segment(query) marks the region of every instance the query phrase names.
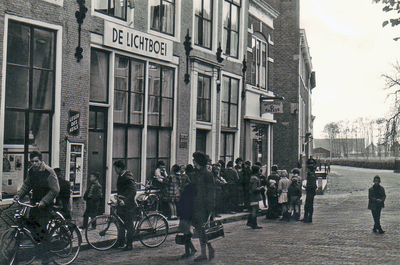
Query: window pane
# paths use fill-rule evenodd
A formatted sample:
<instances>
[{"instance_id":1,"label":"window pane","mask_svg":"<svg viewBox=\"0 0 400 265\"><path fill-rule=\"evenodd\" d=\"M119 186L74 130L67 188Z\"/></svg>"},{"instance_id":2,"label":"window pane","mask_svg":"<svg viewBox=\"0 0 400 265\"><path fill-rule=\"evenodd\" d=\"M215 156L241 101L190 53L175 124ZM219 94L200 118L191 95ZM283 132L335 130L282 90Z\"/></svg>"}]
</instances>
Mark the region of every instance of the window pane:
<instances>
[{"instance_id":1,"label":"window pane","mask_svg":"<svg viewBox=\"0 0 400 265\"><path fill-rule=\"evenodd\" d=\"M28 100L29 86L29 73L28 69L15 66L7 65L6 89L6 107L21 108L27 109L29 104Z\"/></svg>"},{"instance_id":2,"label":"window pane","mask_svg":"<svg viewBox=\"0 0 400 265\"><path fill-rule=\"evenodd\" d=\"M150 13L151 19L151 29L158 30L159 32L160 28L160 6L160 0L149 0L150 9L151 15Z\"/></svg>"},{"instance_id":3,"label":"window pane","mask_svg":"<svg viewBox=\"0 0 400 265\"><path fill-rule=\"evenodd\" d=\"M53 73L49 71L45 70L33 70L33 91L32 105L34 109L44 109L51 110L53 107Z\"/></svg>"},{"instance_id":4,"label":"window pane","mask_svg":"<svg viewBox=\"0 0 400 265\"><path fill-rule=\"evenodd\" d=\"M133 127L128 129L128 151L127 156L130 158L140 158L141 152L142 133L142 129L141 128L137 128Z\"/></svg>"},{"instance_id":5,"label":"window pane","mask_svg":"<svg viewBox=\"0 0 400 265\"><path fill-rule=\"evenodd\" d=\"M149 70L149 94L152 95L160 95L160 71L158 66L154 65L150 65Z\"/></svg>"},{"instance_id":6,"label":"window pane","mask_svg":"<svg viewBox=\"0 0 400 265\"><path fill-rule=\"evenodd\" d=\"M231 110L230 115L230 122L229 127L237 127L238 113L238 106L236 105L231 104L230 106Z\"/></svg>"},{"instance_id":7,"label":"window pane","mask_svg":"<svg viewBox=\"0 0 400 265\"><path fill-rule=\"evenodd\" d=\"M132 173L134 178L137 183L141 182L140 177L141 166L140 159L127 159L126 165L127 163L127 169Z\"/></svg>"},{"instance_id":8,"label":"window pane","mask_svg":"<svg viewBox=\"0 0 400 265\"><path fill-rule=\"evenodd\" d=\"M226 156L230 158L232 158L234 153L234 134L230 133L227 133L226 136Z\"/></svg>"},{"instance_id":9,"label":"window pane","mask_svg":"<svg viewBox=\"0 0 400 265\"><path fill-rule=\"evenodd\" d=\"M119 91L115 91L114 96L114 122L119 123L127 123L127 105L128 97L127 99L128 94L125 92Z\"/></svg>"},{"instance_id":10,"label":"window pane","mask_svg":"<svg viewBox=\"0 0 400 265\"><path fill-rule=\"evenodd\" d=\"M96 112L94 111L90 111L89 114L89 129L96 129Z\"/></svg>"},{"instance_id":11,"label":"window pane","mask_svg":"<svg viewBox=\"0 0 400 265\"><path fill-rule=\"evenodd\" d=\"M161 21L162 28L162 32L173 35L174 33L174 18L175 8L173 3L169 3L165 1L163 1L163 5L162 22Z\"/></svg>"},{"instance_id":12,"label":"window pane","mask_svg":"<svg viewBox=\"0 0 400 265\"><path fill-rule=\"evenodd\" d=\"M231 41L230 46L231 44L229 54L233 57L237 57L238 55L238 33L232 31L231 34Z\"/></svg>"},{"instance_id":13,"label":"window pane","mask_svg":"<svg viewBox=\"0 0 400 265\"><path fill-rule=\"evenodd\" d=\"M204 0L204 4L203 17L209 20L213 19L212 18L212 0Z\"/></svg>"},{"instance_id":14,"label":"window pane","mask_svg":"<svg viewBox=\"0 0 400 265\"><path fill-rule=\"evenodd\" d=\"M130 122L132 124L143 124L143 94L139 94L133 93L131 95L131 103Z\"/></svg>"},{"instance_id":15,"label":"window pane","mask_svg":"<svg viewBox=\"0 0 400 265\"><path fill-rule=\"evenodd\" d=\"M125 19L126 17L126 0L111 0L110 15L113 15L120 18Z\"/></svg>"},{"instance_id":16,"label":"window pane","mask_svg":"<svg viewBox=\"0 0 400 265\"><path fill-rule=\"evenodd\" d=\"M156 157L157 153L157 130L153 129L148 129L147 132L147 149L146 147L147 152L147 156L148 158L152 158Z\"/></svg>"},{"instance_id":17,"label":"window pane","mask_svg":"<svg viewBox=\"0 0 400 265\"><path fill-rule=\"evenodd\" d=\"M96 129L99 130L104 130L105 128L105 118L106 118L104 114L105 114L104 112L100 111L98 111L97 114L97 124Z\"/></svg>"},{"instance_id":18,"label":"window pane","mask_svg":"<svg viewBox=\"0 0 400 265\"><path fill-rule=\"evenodd\" d=\"M49 150L50 138L50 115L46 113L32 113L30 114L29 131L29 144L35 146L42 152L48 152Z\"/></svg>"},{"instance_id":19,"label":"window pane","mask_svg":"<svg viewBox=\"0 0 400 265\"><path fill-rule=\"evenodd\" d=\"M169 130L160 130L159 133L159 157L170 157L171 139L171 131Z\"/></svg>"},{"instance_id":20,"label":"window pane","mask_svg":"<svg viewBox=\"0 0 400 265\"><path fill-rule=\"evenodd\" d=\"M126 144L125 141L125 127L115 126L114 125L113 136L113 156L114 158L118 158L120 159L125 157Z\"/></svg>"},{"instance_id":21,"label":"window pane","mask_svg":"<svg viewBox=\"0 0 400 265\"><path fill-rule=\"evenodd\" d=\"M129 68L129 60L125 58L116 56L115 71L115 89L128 91L128 87L129 83L128 84Z\"/></svg>"},{"instance_id":22,"label":"window pane","mask_svg":"<svg viewBox=\"0 0 400 265\"><path fill-rule=\"evenodd\" d=\"M221 99L222 101L229 102L229 93L230 83L230 79L226 77L223 77L223 83Z\"/></svg>"},{"instance_id":23,"label":"window pane","mask_svg":"<svg viewBox=\"0 0 400 265\"><path fill-rule=\"evenodd\" d=\"M203 81L204 91L204 98L209 99L211 98L211 78L209 77L205 77Z\"/></svg>"},{"instance_id":24,"label":"window pane","mask_svg":"<svg viewBox=\"0 0 400 265\"><path fill-rule=\"evenodd\" d=\"M164 97L168 97L172 98L173 96L174 75L174 71L171 69L167 69L163 68L162 71L163 78L162 87L162 96Z\"/></svg>"},{"instance_id":25,"label":"window pane","mask_svg":"<svg viewBox=\"0 0 400 265\"><path fill-rule=\"evenodd\" d=\"M230 7L232 8L231 19L231 29L234 31L238 32L239 30L239 8L237 6L233 5Z\"/></svg>"},{"instance_id":26,"label":"window pane","mask_svg":"<svg viewBox=\"0 0 400 265\"><path fill-rule=\"evenodd\" d=\"M228 125L228 121L229 115L228 117L229 109L229 105L230 104L222 102L224 103L221 104L221 125L227 127Z\"/></svg>"},{"instance_id":27,"label":"window pane","mask_svg":"<svg viewBox=\"0 0 400 265\"><path fill-rule=\"evenodd\" d=\"M230 23L230 3L229 3L225 1L224 0L223 13L223 26L226 28L228 28Z\"/></svg>"},{"instance_id":28,"label":"window pane","mask_svg":"<svg viewBox=\"0 0 400 265\"><path fill-rule=\"evenodd\" d=\"M202 1L200 0L196 0L198 1L194 1L193 3L195 15L200 16L202 16Z\"/></svg>"},{"instance_id":29,"label":"window pane","mask_svg":"<svg viewBox=\"0 0 400 265\"><path fill-rule=\"evenodd\" d=\"M194 29L195 31L193 35L194 35L194 43L198 45L202 45L203 43L203 31L200 17L196 16L195 17L195 25Z\"/></svg>"},{"instance_id":30,"label":"window pane","mask_svg":"<svg viewBox=\"0 0 400 265\"><path fill-rule=\"evenodd\" d=\"M237 104L238 102L238 98L239 84L239 80L235 79L231 79L231 97L230 102L233 103Z\"/></svg>"},{"instance_id":31,"label":"window pane","mask_svg":"<svg viewBox=\"0 0 400 265\"><path fill-rule=\"evenodd\" d=\"M5 128L4 135L4 144L24 144L25 134L25 113L23 112L18 112L6 111L5 116L5 122L6 126L3 127Z\"/></svg>"},{"instance_id":32,"label":"window pane","mask_svg":"<svg viewBox=\"0 0 400 265\"><path fill-rule=\"evenodd\" d=\"M29 64L30 52L29 54L30 48L30 41L31 31L29 27L16 23L12 21L9 21L8 33L7 58L7 62L12 63L28 66Z\"/></svg>"},{"instance_id":33,"label":"window pane","mask_svg":"<svg viewBox=\"0 0 400 265\"><path fill-rule=\"evenodd\" d=\"M91 50L91 57L90 80L90 101L107 103L108 101L107 97L108 85L108 76L109 56L107 53L95 50Z\"/></svg>"},{"instance_id":34,"label":"window pane","mask_svg":"<svg viewBox=\"0 0 400 265\"><path fill-rule=\"evenodd\" d=\"M164 127L172 127L173 121L173 101L172 99L164 98L163 97L162 101L161 124L161 126Z\"/></svg>"},{"instance_id":35,"label":"window pane","mask_svg":"<svg viewBox=\"0 0 400 265\"><path fill-rule=\"evenodd\" d=\"M48 69L53 69L54 51L54 34L55 33L39 29L34 29L34 41L33 62L33 66L36 67Z\"/></svg>"},{"instance_id":36,"label":"window pane","mask_svg":"<svg viewBox=\"0 0 400 265\"><path fill-rule=\"evenodd\" d=\"M209 21L204 20L204 25L202 35L203 33L203 46L209 48L211 48L211 40L212 34L212 30L211 25L213 24Z\"/></svg>"},{"instance_id":37,"label":"window pane","mask_svg":"<svg viewBox=\"0 0 400 265\"><path fill-rule=\"evenodd\" d=\"M132 91L135 92L143 93L144 91L144 63L138 62L132 60L131 63L131 75Z\"/></svg>"},{"instance_id":38,"label":"window pane","mask_svg":"<svg viewBox=\"0 0 400 265\"><path fill-rule=\"evenodd\" d=\"M98 11L103 12L107 14L108 12L108 1L110 0L99 0L95 1L92 1L93 4L98 4L94 6L96 7L94 7L96 11Z\"/></svg>"},{"instance_id":39,"label":"window pane","mask_svg":"<svg viewBox=\"0 0 400 265\"><path fill-rule=\"evenodd\" d=\"M159 124L159 97L151 96L149 96L148 103L148 124L154 126L158 126Z\"/></svg>"}]
</instances>

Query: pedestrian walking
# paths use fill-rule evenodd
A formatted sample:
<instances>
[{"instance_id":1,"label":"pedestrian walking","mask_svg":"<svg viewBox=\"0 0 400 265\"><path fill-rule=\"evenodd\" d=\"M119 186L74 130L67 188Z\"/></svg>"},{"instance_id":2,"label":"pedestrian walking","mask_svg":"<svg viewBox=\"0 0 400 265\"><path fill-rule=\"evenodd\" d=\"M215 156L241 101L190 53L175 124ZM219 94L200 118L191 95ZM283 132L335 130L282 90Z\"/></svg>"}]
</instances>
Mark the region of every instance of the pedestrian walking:
<instances>
[{"instance_id":1,"label":"pedestrian walking","mask_svg":"<svg viewBox=\"0 0 400 265\"><path fill-rule=\"evenodd\" d=\"M56 198L56 205L61 206L60 210L65 218L68 220L71 220L71 186L69 181L65 180L65 179L62 174L60 168L54 168L54 172L56 173L60 189L60 191L57 197Z\"/></svg>"},{"instance_id":2,"label":"pedestrian walking","mask_svg":"<svg viewBox=\"0 0 400 265\"><path fill-rule=\"evenodd\" d=\"M252 173L250 181L250 214L248 217L247 226L249 226L253 229L260 229L263 227L259 226L258 227L257 219L257 215L259 208L259 202L262 198L261 193L265 192L265 187L261 186L260 173L261 168L257 165L253 165L252 168Z\"/></svg>"},{"instance_id":3,"label":"pedestrian walking","mask_svg":"<svg viewBox=\"0 0 400 265\"><path fill-rule=\"evenodd\" d=\"M192 240L193 233L191 228L192 226L192 220L194 212L194 202L196 195L196 188L194 178L192 178L191 181L186 183L182 190L180 198L177 204L177 213L179 220L178 233L182 233L184 235L185 249L185 253L180 258L188 258L195 255L197 251L194 246Z\"/></svg>"},{"instance_id":4,"label":"pedestrian walking","mask_svg":"<svg viewBox=\"0 0 400 265\"><path fill-rule=\"evenodd\" d=\"M86 208L83 217L83 225L79 227L82 229L86 229L87 226L89 221L89 217L92 219L98 215L99 214L99 210L103 196L102 191L102 187L98 180L100 176L101 175L97 172L92 172L90 175L90 184L88 188L84 194L83 198L86 202ZM92 221L92 228L95 229L96 227L96 223Z\"/></svg>"},{"instance_id":5,"label":"pedestrian walking","mask_svg":"<svg viewBox=\"0 0 400 265\"><path fill-rule=\"evenodd\" d=\"M207 242L206 235L201 232L203 223L204 224L209 218L211 214L212 217L214 208L213 204L213 200L215 191L215 187L214 180L212 173L207 170L208 156L201 152L193 152L193 160L194 166L197 170L197 175L195 179L195 183L197 192L194 201L194 205L193 224L198 234L201 248L201 254L193 261L198 262L207 260L207 247L209 252L208 259L210 260L214 259L215 255L215 251L211 244Z\"/></svg>"},{"instance_id":6,"label":"pedestrian walking","mask_svg":"<svg viewBox=\"0 0 400 265\"><path fill-rule=\"evenodd\" d=\"M290 217L288 211L288 189L290 185L290 181L288 177L288 174L286 170L282 170L280 171L281 177L278 183L278 192L279 196L278 197L278 203L280 204L282 212L282 218L278 221L290 221Z\"/></svg>"},{"instance_id":7,"label":"pedestrian walking","mask_svg":"<svg viewBox=\"0 0 400 265\"><path fill-rule=\"evenodd\" d=\"M384 203L386 198L385 189L380 185L381 181L380 177L377 174L373 179L373 185L369 190L369 196L368 209L370 209L374 220L374 224L373 231L375 233L379 231L380 235L386 232L382 229L380 222L381 212L382 208L384 208Z\"/></svg>"},{"instance_id":8,"label":"pedestrian walking","mask_svg":"<svg viewBox=\"0 0 400 265\"><path fill-rule=\"evenodd\" d=\"M125 251L132 250L132 245L134 237L133 219L136 206L135 198L136 194L136 184L132 173L128 171L125 164L122 160L114 161L113 167L117 175L117 194L119 198L117 206L117 213L121 218L125 225L124 227L126 231L126 244L123 250ZM116 244L120 247L124 245L125 238L124 238ZM121 235L125 235L124 231Z\"/></svg>"}]
</instances>

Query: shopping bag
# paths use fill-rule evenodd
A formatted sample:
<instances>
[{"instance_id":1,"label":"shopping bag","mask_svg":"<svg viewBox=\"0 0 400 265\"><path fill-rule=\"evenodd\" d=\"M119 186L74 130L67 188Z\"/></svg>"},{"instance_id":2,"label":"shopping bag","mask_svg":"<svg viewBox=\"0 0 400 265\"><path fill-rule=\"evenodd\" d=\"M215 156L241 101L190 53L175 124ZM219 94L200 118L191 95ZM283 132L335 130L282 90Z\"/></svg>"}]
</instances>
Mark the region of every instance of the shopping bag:
<instances>
[{"instance_id":1,"label":"shopping bag","mask_svg":"<svg viewBox=\"0 0 400 265\"><path fill-rule=\"evenodd\" d=\"M186 239L184 234L182 233L177 233L175 239L175 243L180 245L184 245L185 243L185 239Z\"/></svg>"},{"instance_id":2,"label":"shopping bag","mask_svg":"<svg viewBox=\"0 0 400 265\"><path fill-rule=\"evenodd\" d=\"M224 237L224 231L222 222L219 220L212 220L210 215L207 221L207 222L202 225L202 232L205 237L206 243L209 243L215 240L220 239Z\"/></svg>"}]
</instances>

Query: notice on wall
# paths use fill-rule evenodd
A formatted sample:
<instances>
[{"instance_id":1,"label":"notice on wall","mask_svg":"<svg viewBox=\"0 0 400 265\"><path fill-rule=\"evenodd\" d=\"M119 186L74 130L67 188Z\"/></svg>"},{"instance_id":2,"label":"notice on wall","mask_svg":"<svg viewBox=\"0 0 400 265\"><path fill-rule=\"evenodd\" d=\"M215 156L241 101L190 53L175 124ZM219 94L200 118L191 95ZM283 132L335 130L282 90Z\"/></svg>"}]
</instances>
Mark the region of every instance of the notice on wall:
<instances>
[{"instance_id":1,"label":"notice on wall","mask_svg":"<svg viewBox=\"0 0 400 265\"><path fill-rule=\"evenodd\" d=\"M134 30L134 29L124 26L107 21L104 21L104 32L103 43L104 45L146 56L162 60L172 61L173 55L173 42L169 40Z\"/></svg>"},{"instance_id":2,"label":"notice on wall","mask_svg":"<svg viewBox=\"0 0 400 265\"><path fill-rule=\"evenodd\" d=\"M260 106L261 104L261 115L264 113L283 113L283 104L282 100L262 100Z\"/></svg>"},{"instance_id":3,"label":"notice on wall","mask_svg":"<svg viewBox=\"0 0 400 265\"><path fill-rule=\"evenodd\" d=\"M68 134L72 136L76 136L79 135L80 123L80 112L76 111L71 111L70 109L69 113L69 117L67 131L68 129Z\"/></svg>"},{"instance_id":4,"label":"notice on wall","mask_svg":"<svg viewBox=\"0 0 400 265\"><path fill-rule=\"evenodd\" d=\"M183 134L180 134L179 141L179 148L188 148L188 143L189 135L185 133L181 133Z\"/></svg>"}]
</instances>

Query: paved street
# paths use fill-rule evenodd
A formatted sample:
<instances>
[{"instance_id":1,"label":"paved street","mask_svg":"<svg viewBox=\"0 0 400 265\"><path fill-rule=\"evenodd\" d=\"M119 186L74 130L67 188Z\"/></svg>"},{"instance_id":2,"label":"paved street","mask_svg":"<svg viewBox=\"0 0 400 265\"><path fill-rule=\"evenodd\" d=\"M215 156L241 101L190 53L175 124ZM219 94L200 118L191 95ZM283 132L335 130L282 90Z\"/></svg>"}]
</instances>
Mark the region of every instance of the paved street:
<instances>
[{"instance_id":1,"label":"paved street","mask_svg":"<svg viewBox=\"0 0 400 265\"><path fill-rule=\"evenodd\" d=\"M266 220L263 216L258 218L260 225L265 228L258 230L253 230L245 226L245 220L225 224L226 237L213 244L216 250L216 260L204 262L206 264L372 264L400 264L400 246L399 223L400 209L399 205L400 191L400 175L387 170L375 170L332 166L332 171L328 178L327 190L324 195L317 196L315 200L314 223L306 224L299 222L283 222ZM115 250L100 252L92 249L82 251L75 264L194 264L193 259L185 260L179 260L179 256L184 252L183 246L179 246L174 243L174 235L170 235L163 245L154 249L146 248L136 241L133 251L128 253ZM371 213L367 208L368 189L372 184L372 179L375 174L380 175L387 194L386 207L382 212L382 227L387 232L383 235L372 233L373 222ZM195 247L200 251L199 242L195 239Z\"/></svg>"}]
</instances>

